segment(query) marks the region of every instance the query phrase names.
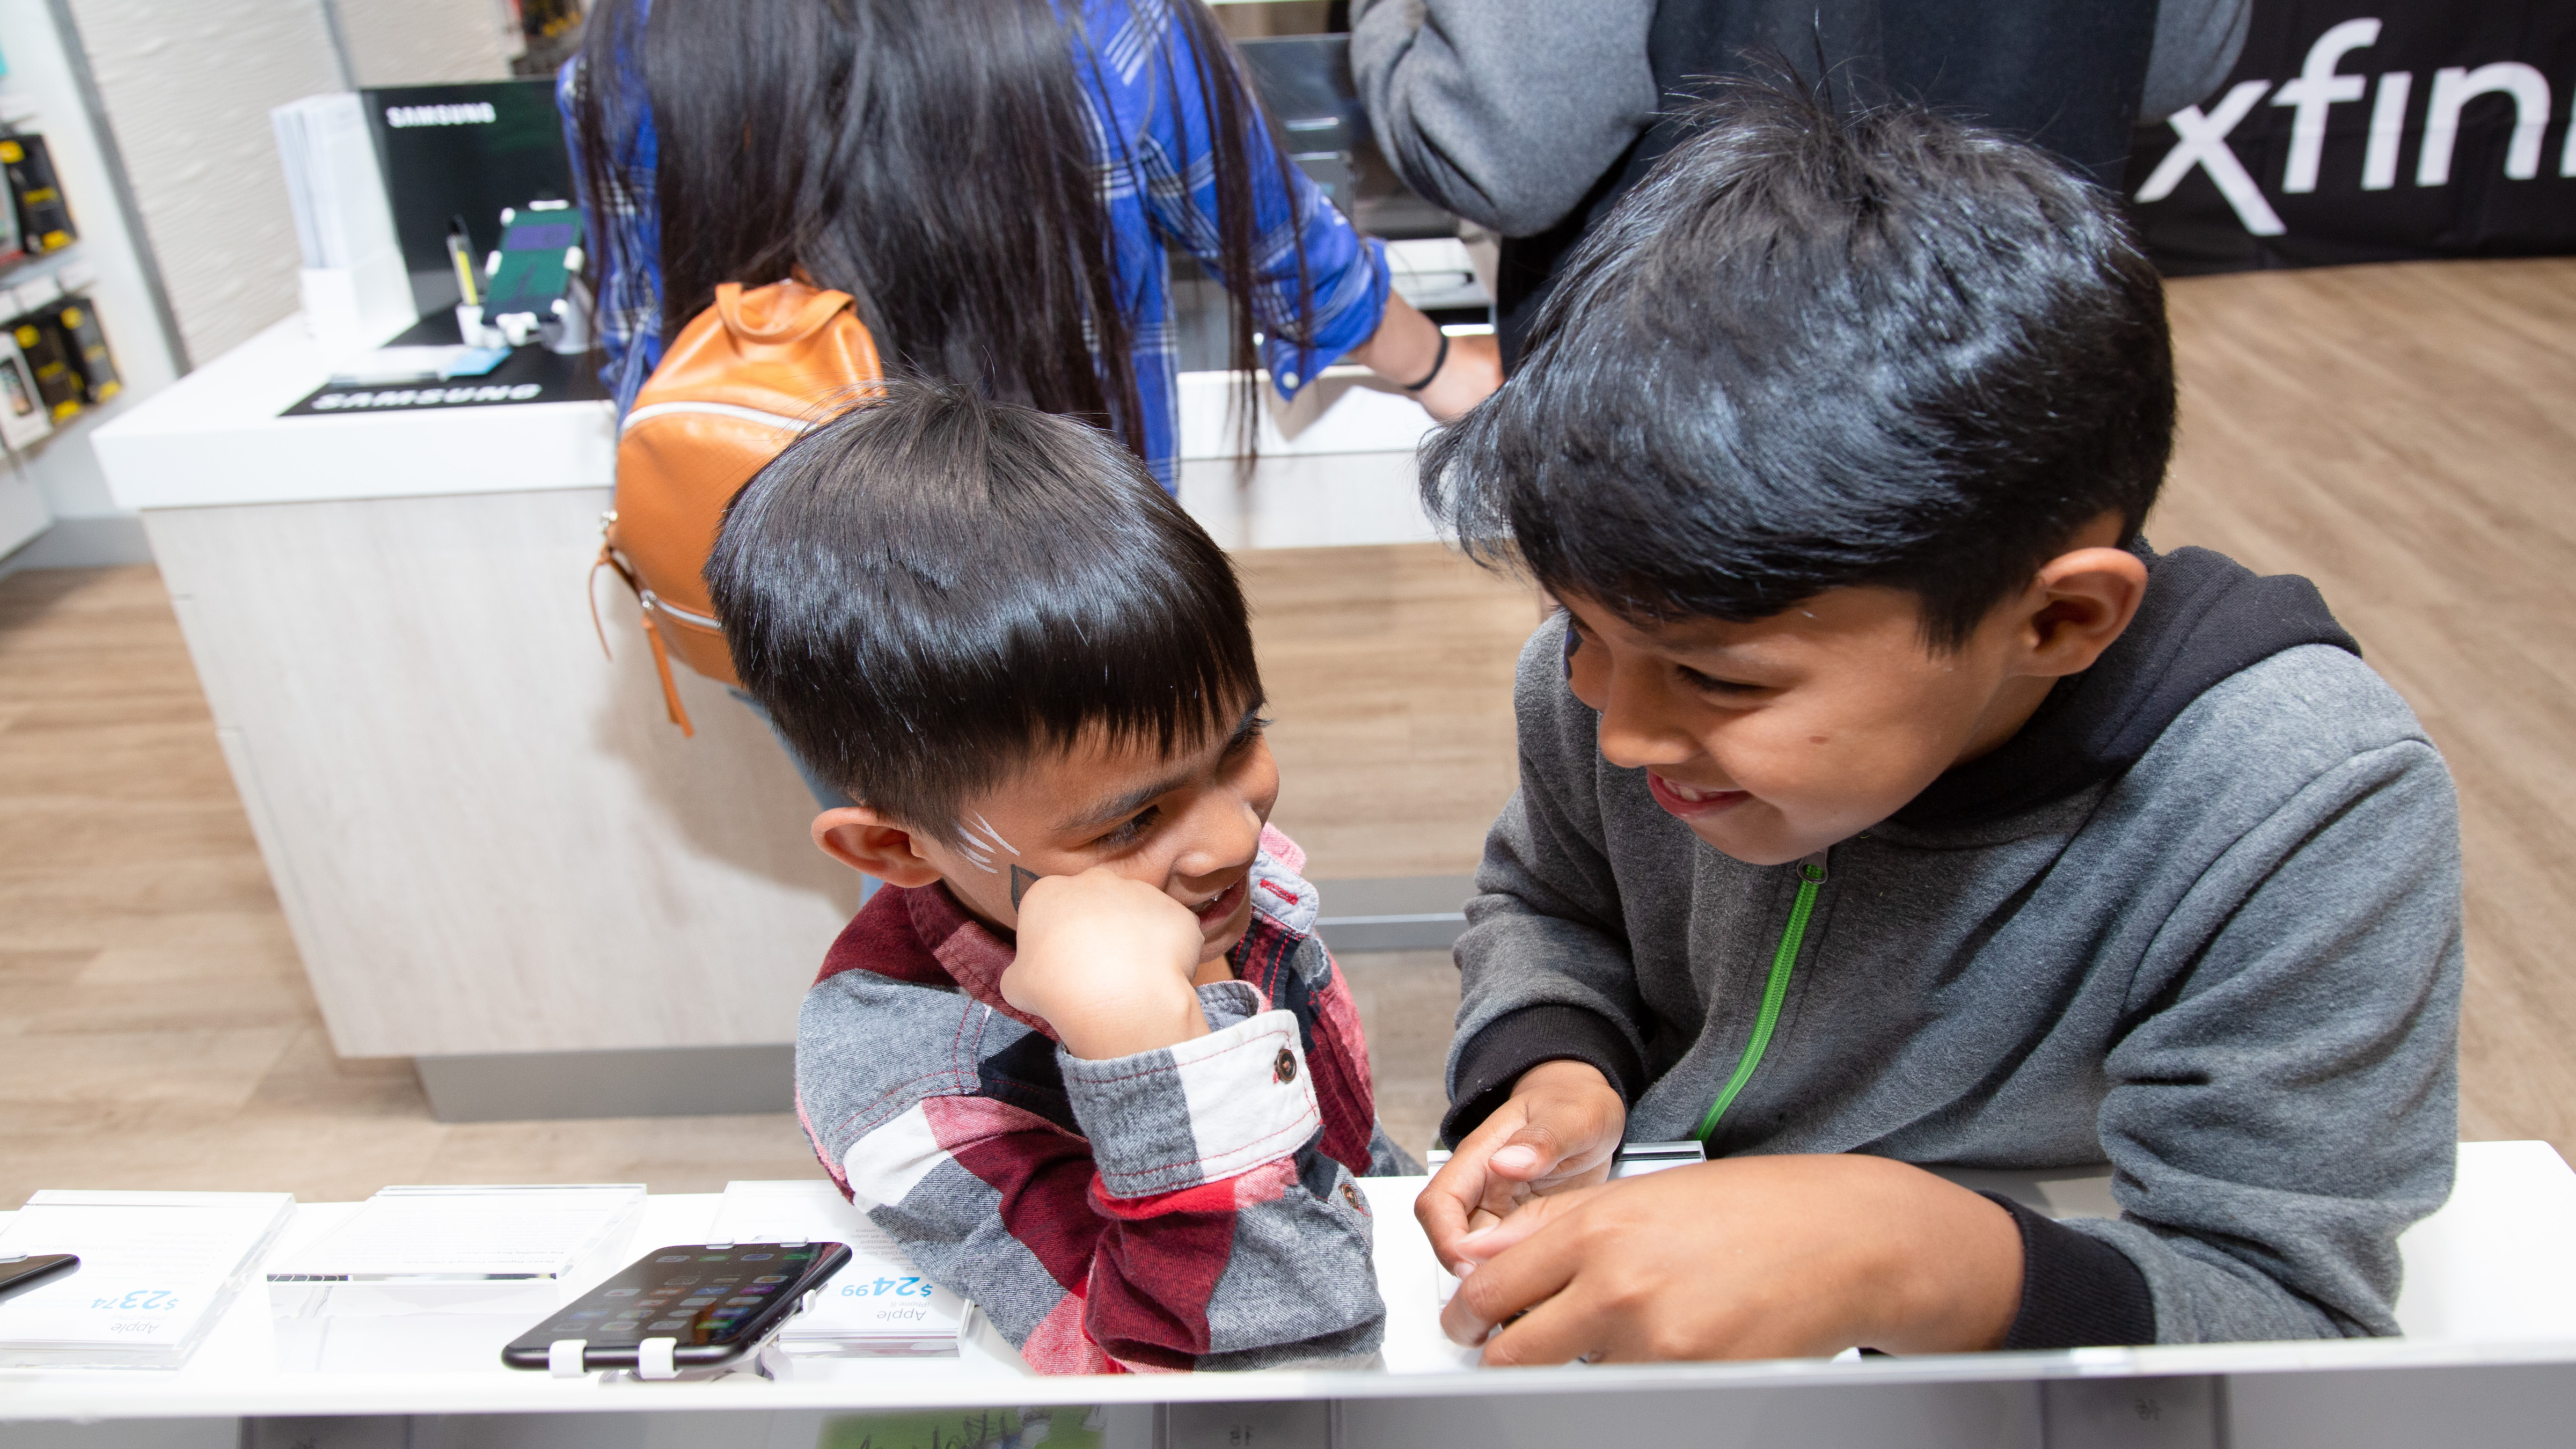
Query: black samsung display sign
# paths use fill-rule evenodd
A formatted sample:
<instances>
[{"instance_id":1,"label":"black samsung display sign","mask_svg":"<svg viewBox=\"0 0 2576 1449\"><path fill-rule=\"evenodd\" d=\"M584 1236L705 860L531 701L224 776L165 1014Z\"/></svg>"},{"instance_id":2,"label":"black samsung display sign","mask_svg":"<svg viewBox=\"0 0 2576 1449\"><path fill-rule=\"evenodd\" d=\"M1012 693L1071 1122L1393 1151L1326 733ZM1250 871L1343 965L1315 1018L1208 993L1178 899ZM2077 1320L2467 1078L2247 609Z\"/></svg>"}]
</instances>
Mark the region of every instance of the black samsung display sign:
<instances>
[{"instance_id":1,"label":"black samsung display sign","mask_svg":"<svg viewBox=\"0 0 2576 1449\"><path fill-rule=\"evenodd\" d=\"M2134 215L2158 265L2171 274L2440 257L2530 255L2576 251L2576 0L2256 0L2249 42L2229 82L2201 105L2138 133L2126 181Z\"/></svg>"},{"instance_id":2,"label":"black samsung display sign","mask_svg":"<svg viewBox=\"0 0 2576 1449\"><path fill-rule=\"evenodd\" d=\"M502 209L525 207L530 201L572 198L571 170L550 78L377 88L360 91L383 168L396 230L417 305L423 315L444 312L462 299L447 247L450 228L462 221L477 262L500 244Z\"/></svg>"}]
</instances>

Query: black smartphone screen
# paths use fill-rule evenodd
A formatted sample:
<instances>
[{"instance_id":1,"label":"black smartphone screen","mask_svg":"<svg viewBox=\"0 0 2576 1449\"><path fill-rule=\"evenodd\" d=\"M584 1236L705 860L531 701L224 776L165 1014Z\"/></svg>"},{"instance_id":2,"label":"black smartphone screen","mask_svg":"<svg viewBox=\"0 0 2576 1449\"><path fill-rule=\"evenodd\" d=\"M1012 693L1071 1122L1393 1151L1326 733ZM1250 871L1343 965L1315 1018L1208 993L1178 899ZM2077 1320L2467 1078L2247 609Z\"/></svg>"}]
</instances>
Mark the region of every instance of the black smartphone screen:
<instances>
[{"instance_id":1,"label":"black smartphone screen","mask_svg":"<svg viewBox=\"0 0 2576 1449\"><path fill-rule=\"evenodd\" d=\"M519 1337L502 1350L504 1363L517 1368L547 1369L551 1344L563 1339L585 1340L585 1368L633 1367L643 1341L654 1338L674 1339L673 1362L697 1368L728 1362L761 1341L772 1328L796 1311L805 1293L827 1281L852 1255L843 1243L676 1245L652 1252Z\"/></svg>"},{"instance_id":2,"label":"black smartphone screen","mask_svg":"<svg viewBox=\"0 0 2576 1449\"><path fill-rule=\"evenodd\" d=\"M73 1254L37 1254L14 1257L0 1257L0 1300L31 1288L77 1266L80 1260Z\"/></svg>"}]
</instances>

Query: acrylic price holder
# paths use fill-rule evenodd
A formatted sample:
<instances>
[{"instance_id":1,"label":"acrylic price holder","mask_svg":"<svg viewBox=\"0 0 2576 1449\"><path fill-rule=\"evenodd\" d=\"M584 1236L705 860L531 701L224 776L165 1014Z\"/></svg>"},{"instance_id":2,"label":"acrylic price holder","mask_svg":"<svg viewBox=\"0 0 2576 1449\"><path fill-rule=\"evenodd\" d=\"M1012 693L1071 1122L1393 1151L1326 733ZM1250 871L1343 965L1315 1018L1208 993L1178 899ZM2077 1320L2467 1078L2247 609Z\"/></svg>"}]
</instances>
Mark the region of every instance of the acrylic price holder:
<instances>
[{"instance_id":1,"label":"acrylic price holder","mask_svg":"<svg viewBox=\"0 0 2576 1449\"><path fill-rule=\"evenodd\" d=\"M97 1192L47 1190L35 1193L0 1234L0 1256L69 1252L81 1258L77 1269L0 1303L0 1365L169 1369L183 1365L250 1277L295 1212L291 1193Z\"/></svg>"},{"instance_id":2,"label":"acrylic price holder","mask_svg":"<svg viewBox=\"0 0 2576 1449\"><path fill-rule=\"evenodd\" d=\"M573 1186L402 1186L385 1188L362 1204L333 1230L271 1264L266 1275L279 1368L292 1371L483 1371L496 1367L501 1346L627 1261L647 1191L641 1183Z\"/></svg>"}]
</instances>

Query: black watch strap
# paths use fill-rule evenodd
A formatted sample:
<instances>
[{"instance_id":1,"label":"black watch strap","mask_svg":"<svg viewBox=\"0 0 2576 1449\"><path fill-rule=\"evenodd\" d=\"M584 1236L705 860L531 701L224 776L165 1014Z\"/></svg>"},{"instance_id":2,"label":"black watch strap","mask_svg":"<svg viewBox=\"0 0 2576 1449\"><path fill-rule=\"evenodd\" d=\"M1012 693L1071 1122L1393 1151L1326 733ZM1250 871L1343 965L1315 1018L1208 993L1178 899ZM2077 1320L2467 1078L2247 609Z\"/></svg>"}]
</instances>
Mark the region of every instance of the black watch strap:
<instances>
[{"instance_id":1,"label":"black watch strap","mask_svg":"<svg viewBox=\"0 0 2576 1449\"><path fill-rule=\"evenodd\" d=\"M1443 329L1440 333L1440 345L1431 369L1416 383L1401 386L1410 393L1420 391L1435 381L1443 367L1449 353L1450 337Z\"/></svg>"}]
</instances>

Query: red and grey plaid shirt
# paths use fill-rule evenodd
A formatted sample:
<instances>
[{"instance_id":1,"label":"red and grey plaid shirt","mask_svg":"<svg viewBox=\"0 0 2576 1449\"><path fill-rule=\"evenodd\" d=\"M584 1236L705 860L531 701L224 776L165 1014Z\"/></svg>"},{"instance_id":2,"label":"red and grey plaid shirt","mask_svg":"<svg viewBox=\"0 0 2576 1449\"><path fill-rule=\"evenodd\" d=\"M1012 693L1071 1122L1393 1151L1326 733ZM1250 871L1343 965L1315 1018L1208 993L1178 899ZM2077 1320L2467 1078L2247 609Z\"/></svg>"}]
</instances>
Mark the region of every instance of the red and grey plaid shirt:
<instances>
[{"instance_id":1,"label":"red and grey plaid shirt","mask_svg":"<svg viewBox=\"0 0 2576 1449\"><path fill-rule=\"evenodd\" d=\"M1366 1354L1378 1346L1384 1315L1370 1260L1371 1216L1352 1176L1418 1171L1377 1126L1363 1031L1345 980L1313 929L1318 905L1295 844L1267 829L1253 870L1253 923L1229 957L1237 979L1198 988L1212 1033L1169 1048L1098 1062L1069 1056L1045 1023L1006 1004L998 984L1014 953L940 887L880 889L836 942L802 1008L797 1059L799 1110L823 1163L859 1207L907 1248L926 1275L974 1302L1040 1373L1261 1367Z\"/></svg>"}]
</instances>

